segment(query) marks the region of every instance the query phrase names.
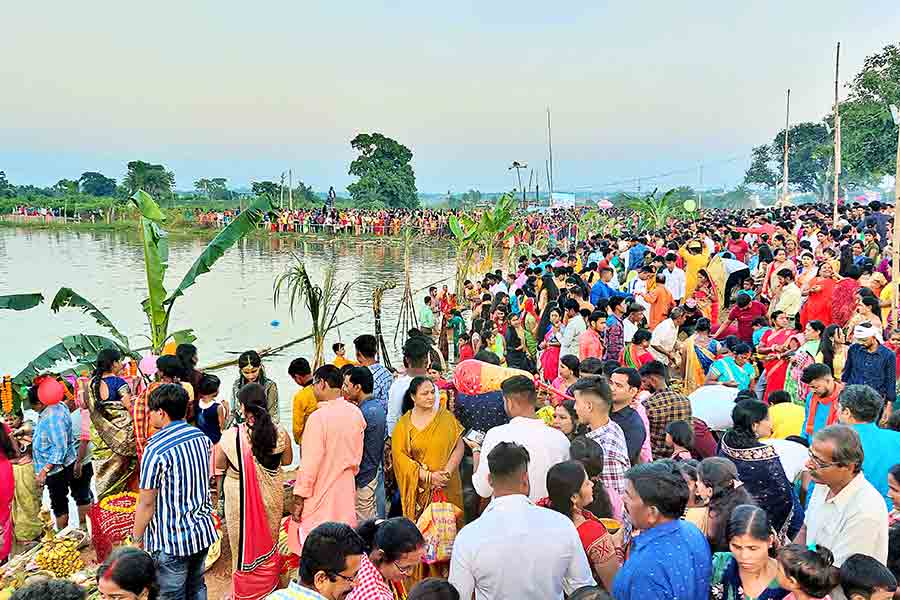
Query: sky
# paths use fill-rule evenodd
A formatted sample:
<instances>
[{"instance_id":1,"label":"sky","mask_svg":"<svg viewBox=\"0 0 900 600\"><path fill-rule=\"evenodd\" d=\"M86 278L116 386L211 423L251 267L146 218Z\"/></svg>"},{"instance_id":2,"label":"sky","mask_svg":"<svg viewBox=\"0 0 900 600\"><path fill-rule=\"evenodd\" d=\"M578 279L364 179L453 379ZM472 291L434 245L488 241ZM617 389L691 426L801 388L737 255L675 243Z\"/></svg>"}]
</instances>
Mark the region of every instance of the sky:
<instances>
[{"instance_id":1,"label":"sky","mask_svg":"<svg viewBox=\"0 0 900 600\"><path fill-rule=\"evenodd\" d=\"M95 0L79 3L14 2L4 5L0 59L0 168L14 184L48 185L93 169L120 180L130 159L161 163L175 172L177 189L190 189L199 177L226 177L233 188L258 180L276 180L283 170L317 189L342 189L354 180L346 173L354 155L349 141L358 133L378 131L411 148L418 189L424 192L503 191L516 185L510 162L526 162L546 190L547 106L552 109L554 186L558 191L603 191L644 187L699 184L699 165L703 163L703 188L740 182L753 146L770 142L785 120L785 89L791 88L791 122L819 120L832 105L835 43L842 41L842 84L858 72L866 56L900 39L900 13L894 0L846 1L664 2L505 2L352 2L164 0L141 4Z\"/></svg>"}]
</instances>

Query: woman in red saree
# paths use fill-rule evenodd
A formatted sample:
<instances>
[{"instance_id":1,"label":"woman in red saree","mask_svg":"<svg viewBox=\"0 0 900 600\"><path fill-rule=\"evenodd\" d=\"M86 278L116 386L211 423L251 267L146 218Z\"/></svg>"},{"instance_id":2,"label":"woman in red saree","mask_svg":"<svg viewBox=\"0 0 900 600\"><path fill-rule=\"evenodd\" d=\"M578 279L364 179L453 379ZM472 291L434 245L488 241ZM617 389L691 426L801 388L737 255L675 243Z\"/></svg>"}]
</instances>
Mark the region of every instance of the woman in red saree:
<instances>
[{"instance_id":1,"label":"woman in red saree","mask_svg":"<svg viewBox=\"0 0 900 600\"><path fill-rule=\"evenodd\" d=\"M783 268L787 268L796 274L796 264L788 258L784 248L778 248L774 250L774 261L769 265L763 285L762 294L770 298L774 304L780 289L777 276L778 271Z\"/></svg>"},{"instance_id":2,"label":"woman in red saree","mask_svg":"<svg viewBox=\"0 0 900 600\"><path fill-rule=\"evenodd\" d=\"M801 308L800 317L801 326L805 327L809 321L818 320L827 326L832 323L832 300L835 286L837 282L833 268L829 261L823 261L819 267L817 276L811 280L809 287L803 291L806 299Z\"/></svg>"},{"instance_id":3,"label":"woman in red saree","mask_svg":"<svg viewBox=\"0 0 900 600\"><path fill-rule=\"evenodd\" d=\"M784 356L790 339L797 332L789 327L790 319L782 311L774 311L772 315L772 323L774 328L766 332L761 339L757 352L763 357L766 382L764 401L766 401L770 392L783 389L788 371L790 357Z\"/></svg>"},{"instance_id":4,"label":"woman in red saree","mask_svg":"<svg viewBox=\"0 0 900 600\"><path fill-rule=\"evenodd\" d=\"M15 487L13 468L10 460L16 457L16 450L10 429L5 423L0 422L0 565L9 557L12 547L14 532L12 518L12 509Z\"/></svg>"},{"instance_id":5,"label":"woman in red saree","mask_svg":"<svg viewBox=\"0 0 900 600\"><path fill-rule=\"evenodd\" d=\"M835 284L833 288L831 299L831 317L828 323L835 323L844 328L856 310L857 304L857 292L860 286L856 277L848 276ZM854 274L858 274L858 270L854 270Z\"/></svg>"},{"instance_id":6,"label":"woman in red saree","mask_svg":"<svg viewBox=\"0 0 900 600\"><path fill-rule=\"evenodd\" d=\"M249 384L241 390L239 397L245 422L225 432L216 449L216 472L218 488L225 493L226 523L232 554L233 600L260 600L275 590L278 585L283 560L277 549L278 531L283 511L284 490L281 466L292 462L292 450L287 432L273 423L268 413L264 388L257 384Z\"/></svg>"}]
</instances>

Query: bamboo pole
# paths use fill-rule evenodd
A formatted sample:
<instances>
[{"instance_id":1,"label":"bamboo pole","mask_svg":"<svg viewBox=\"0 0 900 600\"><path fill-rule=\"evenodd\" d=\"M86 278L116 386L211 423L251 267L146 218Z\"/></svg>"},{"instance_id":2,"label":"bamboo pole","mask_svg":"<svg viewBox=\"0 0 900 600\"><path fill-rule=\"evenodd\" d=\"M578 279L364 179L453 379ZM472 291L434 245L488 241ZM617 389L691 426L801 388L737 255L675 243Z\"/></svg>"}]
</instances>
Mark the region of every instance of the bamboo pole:
<instances>
[{"instance_id":1,"label":"bamboo pole","mask_svg":"<svg viewBox=\"0 0 900 600\"><path fill-rule=\"evenodd\" d=\"M276 354L290 347L313 338L313 333L309 334L273 348L264 348L257 351L261 358ZM219 362L201 368L200 371L213 371L237 364L238 358ZM359 317L361 315L354 315L354 316L344 320L333 326L332 329L339 327Z\"/></svg>"},{"instance_id":2,"label":"bamboo pole","mask_svg":"<svg viewBox=\"0 0 900 600\"><path fill-rule=\"evenodd\" d=\"M837 223L838 219L839 183L841 168L841 122L839 112L839 73L840 51L840 42L837 42L834 87L834 187L833 226Z\"/></svg>"},{"instance_id":3,"label":"bamboo pole","mask_svg":"<svg viewBox=\"0 0 900 600\"><path fill-rule=\"evenodd\" d=\"M789 123L790 101L790 88L787 91L785 128L783 158L783 178L782 203L786 204L788 200L789 176L789 166L788 162L789 150Z\"/></svg>"},{"instance_id":4,"label":"bamboo pole","mask_svg":"<svg viewBox=\"0 0 900 600\"><path fill-rule=\"evenodd\" d=\"M375 335L377 343L377 347L381 353L381 361L383 365L389 369L392 367L383 334L381 322L381 311L383 296L387 290L396 288L397 284L395 280L390 279L378 286L373 290L373 311L375 319Z\"/></svg>"}]
</instances>

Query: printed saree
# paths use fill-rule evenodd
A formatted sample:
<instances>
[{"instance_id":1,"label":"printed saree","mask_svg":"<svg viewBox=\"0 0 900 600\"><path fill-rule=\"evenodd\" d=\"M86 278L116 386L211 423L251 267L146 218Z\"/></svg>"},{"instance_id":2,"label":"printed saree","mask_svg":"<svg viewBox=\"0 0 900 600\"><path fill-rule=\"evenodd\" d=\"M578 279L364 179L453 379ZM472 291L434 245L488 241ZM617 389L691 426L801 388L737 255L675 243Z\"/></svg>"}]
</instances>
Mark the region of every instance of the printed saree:
<instances>
[{"instance_id":1,"label":"printed saree","mask_svg":"<svg viewBox=\"0 0 900 600\"><path fill-rule=\"evenodd\" d=\"M134 485L138 468L138 463L134 423L131 413L121 400L121 392L127 389L127 384L122 378L108 376L105 380L109 389L109 398L105 400L96 397L93 387L89 385L88 392L85 396L92 423L91 438L94 448L92 461L98 501L108 496L125 491Z\"/></svg>"},{"instance_id":2,"label":"printed saree","mask_svg":"<svg viewBox=\"0 0 900 600\"><path fill-rule=\"evenodd\" d=\"M715 359L715 355L707 348L696 343L696 333L685 340L683 344L685 359L685 364L682 394L688 395L704 384L707 374Z\"/></svg>"},{"instance_id":3,"label":"printed saree","mask_svg":"<svg viewBox=\"0 0 900 600\"><path fill-rule=\"evenodd\" d=\"M260 600L275 590L279 582L282 560L277 548L278 539L271 526L273 512L276 533L282 512L272 505L273 494L277 495L278 505L284 500L281 485L280 469L271 472L258 464L254 457L245 425L241 425L222 439L222 447L230 463L237 467L236 490L232 484L226 491L226 505L233 497L228 491L237 491L239 519L228 518L229 539L236 533L236 539L230 539L233 552L232 562L234 567L232 576L233 596L234 600Z\"/></svg>"},{"instance_id":4,"label":"printed saree","mask_svg":"<svg viewBox=\"0 0 900 600\"><path fill-rule=\"evenodd\" d=\"M788 480L778 455L773 446L761 443L757 446L742 449L734 448L729 445L729 433L720 442L719 455L729 459L735 464L740 479L757 502L768 514L779 541L783 543L790 543L802 526L804 518L804 512L792 485Z\"/></svg>"}]
</instances>

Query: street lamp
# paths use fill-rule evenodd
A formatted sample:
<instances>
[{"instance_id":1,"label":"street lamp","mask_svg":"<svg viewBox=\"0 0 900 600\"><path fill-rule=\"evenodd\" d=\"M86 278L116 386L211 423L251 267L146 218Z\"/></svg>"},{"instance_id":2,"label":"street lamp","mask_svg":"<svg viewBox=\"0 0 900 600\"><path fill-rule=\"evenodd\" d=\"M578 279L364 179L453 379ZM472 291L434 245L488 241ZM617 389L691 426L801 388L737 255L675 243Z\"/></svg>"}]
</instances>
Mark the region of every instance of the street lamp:
<instances>
[{"instance_id":1,"label":"street lamp","mask_svg":"<svg viewBox=\"0 0 900 600\"><path fill-rule=\"evenodd\" d=\"M507 170L511 170L515 169L517 176L519 189L520 189L522 193L523 209L527 207L527 201L524 188L522 186L520 171L528 167L526 163L520 163L517 161L513 161L511 165Z\"/></svg>"},{"instance_id":2,"label":"street lamp","mask_svg":"<svg viewBox=\"0 0 900 600\"><path fill-rule=\"evenodd\" d=\"M893 297L892 301L893 307L894 326L896 329L898 322L898 305L900 305L900 294L898 294L898 285L900 285L900 109L895 105L890 105L893 120L898 129L898 139L895 178L894 218L893 233L892 275Z\"/></svg>"}]
</instances>

